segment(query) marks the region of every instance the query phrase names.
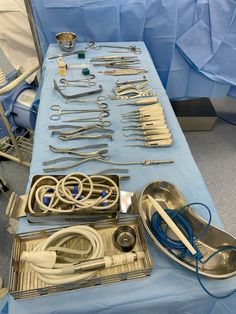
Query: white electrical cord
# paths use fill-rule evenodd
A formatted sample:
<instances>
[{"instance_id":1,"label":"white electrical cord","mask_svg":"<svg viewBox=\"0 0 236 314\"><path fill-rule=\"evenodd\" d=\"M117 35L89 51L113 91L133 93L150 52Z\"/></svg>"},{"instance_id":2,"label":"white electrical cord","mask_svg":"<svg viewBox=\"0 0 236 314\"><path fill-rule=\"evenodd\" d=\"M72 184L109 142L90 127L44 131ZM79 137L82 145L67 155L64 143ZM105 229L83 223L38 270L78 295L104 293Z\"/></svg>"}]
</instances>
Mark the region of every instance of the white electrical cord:
<instances>
[{"instance_id":1,"label":"white electrical cord","mask_svg":"<svg viewBox=\"0 0 236 314\"><path fill-rule=\"evenodd\" d=\"M36 181L30 191L28 201L28 208L31 213L34 214L36 209L40 209L44 213L52 212L53 213L68 213L83 210L93 209L96 210L108 210L115 206L119 199L119 189L116 183L108 177L100 175L89 176L80 172L76 172L68 175L59 180L52 176L43 176Z\"/></svg>"},{"instance_id":2,"label":"white electrical cord","mask_svg":"<svg viewBox=\"0 0 236 314\"><path fill-rule=\"evenodd\" d=\"M32 252L23 252L21 258L21 259L30 263L30 266L34 271L39 279L47 284L54 285L72 283L95 276L96 271L89 271L76 274L75 272L76 268L76 264L80 258L74 259L74 262L64 263L55 262L58 256L55 252L66 252L70 254L81 255L89 255L89 259L97 259L104 256L104 245L101 237L95 229L87 226L72 226L56 232L46 239L41 241L33 250ZM85 251L80 251L63 247L63 244L79 236L86 239L90 242L89 248ZM63 260L67 260L66 256Z\"/></svg>"},{"instance_id":3,"label":"white electrical cord","mask_svg":"<svg viewBox=\"0 0 236 314\"><path fill-rule=\"evenodd\" d=\"M5 74L1 68L0 69L0 86L2 86L6 84L7 84L7 80Z\"/></svg>"},{"instance_id":4,"label":"white electrical cord","mask_svg":"<svg viewBox=\"0 0 236 314\"><path fill-rule=\"evenodd\" d=\"M25 261L29 263L30 266L40 280L50 285L59 285L77 282L83 280L93 277L99 268L107 268L132 263L145 257L144 251L137 251L108 256L104 256L104 247L102 239L98 232L94 229L88 226L81 225L66 228L56 232L46 239L41 241L31 252L24 251L21 255L21 261ZM75 249L68 247L68 242L77 237L77 247L80 240L87 239L89 243L88 247L84 250ZM85 257L83 258L77 258L78 255Z\"/></svg>"}]
</instances>

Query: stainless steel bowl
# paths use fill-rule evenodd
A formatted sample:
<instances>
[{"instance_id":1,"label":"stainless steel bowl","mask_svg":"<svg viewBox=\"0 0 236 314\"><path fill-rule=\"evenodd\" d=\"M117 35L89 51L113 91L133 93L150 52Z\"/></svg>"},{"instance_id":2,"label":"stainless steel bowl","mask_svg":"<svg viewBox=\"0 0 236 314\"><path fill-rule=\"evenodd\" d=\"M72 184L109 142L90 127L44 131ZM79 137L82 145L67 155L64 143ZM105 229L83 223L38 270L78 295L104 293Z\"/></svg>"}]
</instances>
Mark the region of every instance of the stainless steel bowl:
<instances>
[{"instance_id":1,"label":"stainless steel bowl","mask_svg":"<svg viewBox=\"0 0 236 314\"><path fill-rule=\"evenodd\" d=\"M156 200L163 209L165 208L178 209L186 205L186 201L182 193L178 190L176 186L168 182L162 181L155 181L144 187L144 188L141 192L139 200L139 212L145 228L155 245L161 249L168 256L183 266L195 272L196 260L189 257L185 257L178 255L178 253L167 249L158 241L152 232L150 224L150 220L155 210L147 197L148 194ZM199 273L208 277L222 279L236 275L236 251L234 250L228 249L215 255L206 263L199 263ZM214 226L210 225L206 233L201 238L196 241L197 246L203 255L203 261L223 246L230 245L236 246L236 239L231 235L221 229ZM192 227L194 235L199 235L207 224L207 222L200 217L190 208L182 212L183 216L188 220Z\"/></svg>"},{"instance_id":2,"label":"stainless steel bowl","mask_svg":"<svg viewBox=\"0 0 236 314\"><path fill-rule=\"evenodd\" d=\"M61 33L57 33L56 36L57 43L60 49L64 52L70 52L74 50L77 36L76 35L75 33L71 32L59 32Z\"/></svg>"}]
</instances>

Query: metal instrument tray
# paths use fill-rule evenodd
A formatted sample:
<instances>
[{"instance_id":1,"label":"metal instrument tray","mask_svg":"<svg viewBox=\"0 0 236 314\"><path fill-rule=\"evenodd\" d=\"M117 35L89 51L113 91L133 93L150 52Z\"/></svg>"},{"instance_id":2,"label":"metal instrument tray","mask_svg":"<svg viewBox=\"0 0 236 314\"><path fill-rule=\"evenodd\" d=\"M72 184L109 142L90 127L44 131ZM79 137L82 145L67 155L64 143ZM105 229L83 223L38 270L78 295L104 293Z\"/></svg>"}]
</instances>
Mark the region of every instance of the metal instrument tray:
<instances>
[{"instance_id":1,"label":"metal instrument tray","mask_svg":"<svg viewBox=\"0 0 236 314\"><path fill-rule=\"evenodd\" d=\"M63 228L56 228L26 233L19 234L15 236L13 243L9 281L9 293L16 299L22 299L35 297L87 287L91 287L96 285L100 285L138 278L144 277L150 275L152 268L152 263L144 235L142 223L139 217L134 218L108 220L100 222L91 222L88 225L96 229L103 239L105 248L105 255L119 254L120 252L115 246L113 242L113 234L116 229L121 226L128 225L136 231L136 244L133 250L143 250L145 254L145 258L130 264L110 268L97 271L96 276L90 279L81 281L77 283L62 285L50 286L39 280L35 273L27 263L20 261L21 252L27 250L29 251L33 249L40 240ZM76 250L76 240L74 239L70 242Z\"/></svg>"},{"instance_id":2,"label":"metal instrument tray","mask_svg":"<svg viewBox=\"0 0 236 314\"><path fill-rule=\"evenodd\" d=\"M120 208L120 194L117 204L108 210L81 210L76 212L64 213L55 213L49 212L44 214L40 209L34 208L35 213L30 212L27 205L29 193L25 195L20 196L13 194L9 201L7 212L8 216L14 217L14 212L20 212L22 216L26 215L29 222L34 223L69 223L73 221L77 223L117 218ZM110 178L116 183L119 189L119 177L115 175L104 175ZM30 190L35 182L40 178L46 175L34 175L30 186ZM66 176L64 175L53 175L56 179L60 179ZM48 183L50 179L45 179L45 181L41 181L42 184ZM34 199L31 200L34 202Z\"/></svg>"},{"instance_id":3,"label":"metal instrument tray","mask_svg":"<svg viewBox=\"0 0 236 314\"><path fill-rule=\"evenodd\" d=\"M178 256L177 253L167 249L158 241L152 232L150 224L150 219L155 210L148 202L146 196L148 194L154 198L159 204L163 208L179 209L186 205L187 203L182 193L178 190L176 186L168 182L162 181L158 181L148 184L150 185L145 186L140 195L139 202L139 212L145 228L155 245L161 249L169 257L183 266L195 272L196 270L196 263L195 259L188 257ZM227 278L236 275L236 250L229 249L217 254L204 264L204 261L221 247L228 245L236 245L236 239L231 235L221 229L214 226L210 225L205 233L197 240L195 242L203 255L203 264L199 263L199 273L208 277L220 279ZM180 213L185 217L191 225L195 236L201 233L201 232L208 223L200 217L190 208L187 210Z\"/></svg>"}]
</instances>

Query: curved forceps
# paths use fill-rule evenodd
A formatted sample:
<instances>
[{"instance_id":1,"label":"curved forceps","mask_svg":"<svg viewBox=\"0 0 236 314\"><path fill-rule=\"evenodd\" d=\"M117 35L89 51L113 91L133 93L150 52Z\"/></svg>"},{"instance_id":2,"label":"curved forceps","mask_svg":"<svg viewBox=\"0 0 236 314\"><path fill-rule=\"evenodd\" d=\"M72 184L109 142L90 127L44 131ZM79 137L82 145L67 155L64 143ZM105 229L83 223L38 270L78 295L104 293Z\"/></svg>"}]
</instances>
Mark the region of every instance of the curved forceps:
<instances>
[{"instance_id":1,"label":"curved forceps","mask_svg":"<svg viewBox=\"0 0 236 314\"><path fill-rule=\"evenodd\" d=\"M60 118L62 115L71 114L88 113L92 113L96 112L100 113L99 118L102 114L104 117L108 117L110 114L109 110L99 109L62 109L60 105L52 105L50 108L51 110L55 112L50 117L49 116L50 120L55 121L60 120Z\"/></svg>"},{"instance_id":2,"label":"curved forceps","mask_svg":"<svg viewBox=\"0 0 236 314\"><path fill-rule=\"evenodd\" d=\"M95 42L91 41L92 42L88 42L86 47L87 51L89 49L100 50L102 48L110 48L128 50L136 54L140 54L142 52L140 48L134 45L124 46L107 45L96 45ZM115 52L119 52L117 51L112 51ZM121 52L125 52L123 51L118 51Z\"/></svg>"},{"instance_id":3,"label":"curved forceps","mask_svg":"<svg viewBox=\"0 0 236 314\"><path fill-rule=\"evenodd\" d=\"M63 84L58 87L61 89L65 89L67 87L87 87L94 86L97 84L94 82L90 80L93 80L95 77L96 76L92 74L88 76L87 77L87 78L80 79L76 80L68 80L64 78L61 78L60 81L60 83Z\"/></svg>"}]
</instances>

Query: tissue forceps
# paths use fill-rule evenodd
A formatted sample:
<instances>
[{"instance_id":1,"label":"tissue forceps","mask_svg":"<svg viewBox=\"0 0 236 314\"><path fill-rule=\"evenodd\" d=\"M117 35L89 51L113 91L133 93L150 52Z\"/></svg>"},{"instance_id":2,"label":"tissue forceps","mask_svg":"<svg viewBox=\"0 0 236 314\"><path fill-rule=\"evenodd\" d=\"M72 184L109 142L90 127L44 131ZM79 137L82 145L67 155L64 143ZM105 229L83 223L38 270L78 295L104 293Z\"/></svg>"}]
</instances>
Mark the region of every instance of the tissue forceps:
<instances>
[{"instance_id":1,"label":"tissue forceps","mask_svg":"<svg viewBox=\"0 0 236 314\"><path fill-rule=\"evenodd\" d=\"M62 109L60 105L53 105L49 108L54 112L50 117L50 120L55 121L60 120L60 117L63 115L71 114L86 113L93 113L97 112L102 113L106 113L106 117L108 117L110 114L109 110L107 108L106 110L102 109Z\"/></svg>"},{"instance_id":2,"label":"tissue forceps","mask_svg":"<svg viewBox=\"0 0 236 314\"><path fill-rule=\"evenodd\" d=\"M134 45L124 46L108 45L96 45L95 42L89 42L87 45L87 49L91 49L100 50L102 48L109 48L125 50L126 51L119 51L120 52L130 51L136 54L140 54L142 52L140 48ZM113 51L111 52L115 52L118 53L118 51Z\"/></svg>"},{"instance_id":3,"label":"tissue forceps","mask_svg":"<svg viewBox=\"0 0 236 314\"><path fill-rule=\"evenodd\" d=\"M64 78L60 79L60 83L63 84L58 87L61 89L65 89L67 87L87 87L94 86L97 84L94 82L90 80L93 80L95 77L95 75L90 75L86 78L75 80L68 80Z\"/></svg>"}]
</instances>

